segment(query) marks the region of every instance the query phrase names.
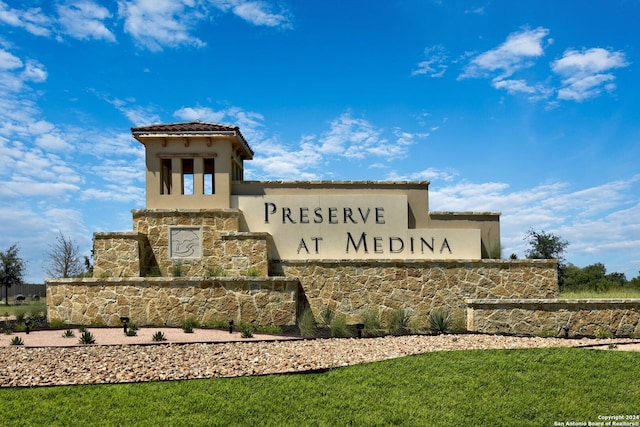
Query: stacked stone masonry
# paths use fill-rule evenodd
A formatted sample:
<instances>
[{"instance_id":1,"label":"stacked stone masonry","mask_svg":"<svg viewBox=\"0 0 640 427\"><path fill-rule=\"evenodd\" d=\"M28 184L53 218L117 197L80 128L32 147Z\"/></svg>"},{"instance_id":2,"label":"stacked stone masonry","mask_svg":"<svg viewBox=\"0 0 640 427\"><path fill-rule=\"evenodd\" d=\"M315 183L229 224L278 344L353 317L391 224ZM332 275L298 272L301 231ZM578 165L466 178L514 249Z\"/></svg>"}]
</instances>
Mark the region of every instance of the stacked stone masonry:
<instances>
[{"instance_id":1,"label":"stacked stone masonry","mask_svg":"<svg viewBox=\"0 0 640 427\"><path fill-rule=\"evenodd\" d=\"M48 281L47 286L48 319L61 319L70 324L120 326L120 316L128 316L131 321L139 325L158 325L179 326L182 321L192 318L202 323L232 319L237 322L244 321L262 325L293 325L296 320L298 281L281 278L214 278L210 279L196 278L131 278L127 279L60 279Z\"/></svg>"},{"instance_id":2,"label":"stacked stone masonry","mask_svg":"<svg viewBox=\"0 0 640 427\"><path fill-rule=\"evenodd\" d=\"M535 299L469 299L467 303L467 330L489 333L527 335L562 336L578 337L583 336L629 336L640 337L640 299L617 300L613 299L565 300L553 299L549 300Z\"/></svg>"},{"instance_id":3,"label":"stacked stone masonry","mask_svg":"<svg viewBox=\"0 0 640 427\"><path fill-rule=\"evenodd\" d=\"M359 323L367 312L371 311L379 313L383 322L387 322L393 312L401 308L411 315L411 321L414 327L424 327L431 312L435 310L445 310L464 320L466 309L465 298L557 298L557 265L556 261L538 260L509 261L503 260L482 260L478 261L379 261L375 262L351 261L283 261L281 267L285 276L299 279L304 293L301 297L317 318L326 307L346 316L348 323Z\"/></svg>"}]
</instances>

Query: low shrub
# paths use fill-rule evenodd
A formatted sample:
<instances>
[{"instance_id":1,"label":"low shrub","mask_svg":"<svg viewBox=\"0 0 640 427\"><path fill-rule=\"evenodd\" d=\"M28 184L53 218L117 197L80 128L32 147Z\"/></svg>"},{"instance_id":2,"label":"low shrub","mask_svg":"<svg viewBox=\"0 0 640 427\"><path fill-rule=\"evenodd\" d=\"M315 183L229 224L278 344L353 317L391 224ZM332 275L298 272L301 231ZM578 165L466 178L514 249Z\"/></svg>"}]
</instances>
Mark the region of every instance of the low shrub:
<instances>
[{"instance_id":1,"label":"low shrub","mask_svg":"<svg viewBox=\"0 0 640 427\"><path fill-rule=\"evenodd\" d=\"M65 338L75 337L73 336L75 336L74 332L70 329L66 329L62 336Z\"/></svg>"},{"instance_id":2,"label":"low shrub","mask_svg":"<svg viewBox=\"0 0 640 427\"><path fill-rule=\"evenodd\" d=\"M224 277L226 276L226 272L222 267L218 266L209 266L206 271L206 276L209 277Z\"/></svg>"},{"instance_id":3,"label":"low shrub","mask_svg":"<svg viewBox=\"0 0 640 427\"><path fill-rule=\"evenodd\" d=\"M611 338L614 336L612 332L607 328L604 328L600 327L596 329L595 333L595 337L599 339L606 339Z\"/></svg>"},{"instance_id":4,"label":"low shrub","mask_svg":"<svg viewBox=\"0 0 640 427\"><path fill-rule=\"evenodd\" d=\"M205 328L214 329L220 329L224 330L228 329L229 325L229 324L228 320L212 320L207 322L206 322L204 326Z\"/></svg>"},{"instance_id":5,"label":"low shrub","mask_svg":"<svg viewBox=\"0 0 640 427\"><path fill-rule=\"evenodd\" d=\"M364 327L363 331L365 335L370 337L383 335L384 332L382 328L382 324L380 314L377 310L370 309L361 314L361 320Z\"/></svg>"},{"instance_id":6,"label":"low shrub","mask_svg":"<svg viewBox=\"0 0 640 427\"><path fill-rule=\"evenodd\" d=\"M158 331L153 334L152 339L155 343L156 342L166 341L166 337L164 333L162 331Z\"/></svg>"},{"instance_id":7,"label":"low shrub","mask_svg":"<svg viewBox=\"0 0 640 427\"><path fill-rule=\"evenodd\" d=\"M347 325L346 320L346 316L341 315L334 316L330 325L330 332L332 337L348 337L353 335L351 329Z\"/></svg>"},{"instance_id":8,"label":"low shrub","mask_svg":"<svg viewBox=\"0 0 640 427\"><path fill-rule=\"evenodd\" d=\"M24 343L21 337L17 336L16 336L11 339L10 345L15 346L19 346L24 345Z\"/></svg>"},{"instance_id":9,"label":"low shrub","mask_svg":"<svg viewBox=\"0 0 640 427\"><path fill-rule=\"evenodd\" d=\"M88 331L85 329L82 333L80 338L79 341L80 344L95 344L95 339L92 333Z\"/></svg>"},{"instance_id":10,"label":"low shrub","mask_svg":"<svg viewBox=\"0 0 640 427\"><path fill-rule=\"evenodd\" d=\"M393 335L401 335L406 334L410 331L409 328L410 315L405 309L399 308L401 309L394 310L391 314L388 325L389 332Z\"/></svg>"},{"instance_id":11,"label":"low shrub","mask_svg":"<svg viewBox=\"0 0 640 427\"><path fill-rule=\"evenodd\" d=\"M282 333L282 329L280 326L274 325L258 325L255 329L257 333L274 334L280 334Z\"/></svg>"},{"instance_id":12,"label":"low shrub","mask_svg":"<svg viewBox=\"0 0 640 427\"><path fill-rule=\"evenodd\" d=\"M58 318L54 318L49 321L49 327L52 329L61 329L67 327L67 323L63 320Z\"/></svg>"},{"instance_id":13,"label":"low shrub","mask_svg":"<svg viewBox=\"0 0 640 427\"><path fill-rule=\"evenodd\" d=\"M257 268L253 267L251 267L247 270L245 275L248 277L256 277L260 276L260 272Z\"/></svg>"},{"instance_id":14,"label":"low shrub","mask_svg":"<svg viewBox=\"0 0 640 427\"><path fill-rule=\"evenodd\" d=\"M181 262L177 262L173 264L171 269L171 273L173 277L182 277L184 274L184 268Z\"/></svg>"},{"instance_id":15,"label":"low shrub","mask_svg":"<svg viewBox=\"0 0 640 427\"><path fill-rule=\"evenodd\" d=\"M137 336L138 326L134 323L129 323L127 329L125 336Z\"/></svg>"},{"instance_id":16,"label":"low shrub","mask_svg":"<svg viewBox=\"0 0 640 427\"><path fill-rule=\"evenodd\" d=\"M199 323L196 319L192 318L188 318L182 322L182 328L185 333L193 333L194 329L194 328L199 327Z\"/></svg>"},{"instance_id":17,"label":"low shrub","mask_svg":"<svg viewBox=\"0 0 640 427\"><path fill-rule=\"evenodd\" d=\"M253 327L244 325L241 330L242 331L241 336L243 338L252 338L253 336Z\"/></svg>"},{"instance_id":18,"label":"low shrub","mask_svg":"<svg viewBox=\"0 0 640 427\"><path fill-rule=\"evenodd\" d=\"M430 333L437 334L442 334L450 332L451 320L451 316L449 312L445 310L434 310L430 312L428 319L428 329Z\"/></svg>"},{"instance_id":19,"label":"low shrub","mask_svg":"<svg viewBox=\"0 0 640 427\"><path fill-rule=\"evenodd\" d=\"M299 318L297 323L299 330L300 334L304 337L315 337L317 333L317 328L313 313L310 308L306 308L302 313Z\"/></svg>"}]
</instances>

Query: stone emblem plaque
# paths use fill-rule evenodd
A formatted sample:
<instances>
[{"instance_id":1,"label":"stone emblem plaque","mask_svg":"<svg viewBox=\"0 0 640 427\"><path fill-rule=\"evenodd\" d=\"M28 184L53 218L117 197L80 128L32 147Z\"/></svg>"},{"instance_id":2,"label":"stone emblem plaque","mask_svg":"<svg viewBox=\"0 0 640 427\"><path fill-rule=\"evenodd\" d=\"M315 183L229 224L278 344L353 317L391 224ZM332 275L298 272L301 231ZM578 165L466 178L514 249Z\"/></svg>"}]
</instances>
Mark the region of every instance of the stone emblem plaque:
<instances>
[{"instance_id":1,"label":"stone emblem plaque","mask_svg":"<svg viewBox=\"0 0 640 427\"><path fill-rule=\"evenodd\" d=\"M169 235L170 257L173 259L186 259L201 258L201 229L198 227L175 227L169 229Z\"/></svg>"}]
</instances>

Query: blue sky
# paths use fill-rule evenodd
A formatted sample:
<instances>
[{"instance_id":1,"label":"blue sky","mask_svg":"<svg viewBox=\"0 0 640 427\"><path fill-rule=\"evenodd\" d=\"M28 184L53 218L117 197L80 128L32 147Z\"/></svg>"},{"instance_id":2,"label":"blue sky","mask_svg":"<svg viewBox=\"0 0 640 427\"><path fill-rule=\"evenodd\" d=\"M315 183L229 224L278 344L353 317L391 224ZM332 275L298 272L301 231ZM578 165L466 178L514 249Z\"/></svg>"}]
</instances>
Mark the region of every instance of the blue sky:
<instances>
[{"instance_id":1,"label":"blue sky","mask_svg":"<svg viewBox=\"0 0 640 427\"><path fill-rule=\"evenodd\" d=\"M503 256L524 256L528 228L555 233L569 242L566 260L581 267L597 262L632 279L640 269L640 115L638 73L640 34L637 30L639 1L444 1L412 0L364 1L222 0L20 1L0 0L0 249L18 243L23 258L28 261L27 282L42 282L47 259L45 253L60 232L76 241L85 255L90 253L93 231L131 231L131 209L144 207L144 148L130 134L131 126L197 120L238 125L257 155L246 166L246 180L430 180L431 210L501 212Z\"/></svg>"}]
</instances>

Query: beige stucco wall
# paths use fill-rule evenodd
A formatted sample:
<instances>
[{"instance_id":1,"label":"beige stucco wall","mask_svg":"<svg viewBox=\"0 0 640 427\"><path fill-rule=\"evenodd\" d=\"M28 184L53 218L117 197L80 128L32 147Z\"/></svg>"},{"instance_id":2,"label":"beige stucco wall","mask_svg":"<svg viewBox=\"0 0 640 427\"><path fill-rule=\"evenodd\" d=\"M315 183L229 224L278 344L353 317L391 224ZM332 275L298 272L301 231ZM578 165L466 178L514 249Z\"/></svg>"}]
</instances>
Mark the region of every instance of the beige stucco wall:
<instances>
[{"instance_id":1,"label":"beige stucco wall","mask_svg":"<svg viewBox=\"0 0 640 427\"><path fill-rule=\"evenodd\" d=\"M381 261L374 262L348 261L333 262L329 261L283 261L280 267L285 276L299 278L304 294L302 296L317 318L326 306L345 315L348 323L359 323L363 314L369 310L377 311L385 320L394 310L403 309L411 314L416 327L424 327L432 310L447 310L464 319L466 309L465 298L556 298L558 294L557 279L557 262L546 260L482 260L476 261Z\"/></svg>"},{"instance_id":2,"label":"beige stucco wall","mask_svg":"<svg viewBox=\"0 0 640 427\"><path fill-rule=\"evenodd\" d=\"M552 335L565 336L565 326L570 337L581 336L629 336L640 337L640 299L591 299L587 300L533 299L469 299L467 303L467 329L474 332L508 334L537 335Z\"/></svg>"},{"instance_id":3,"label":"beige stucco wall","mask_svg":"<svg viewBox=\"0 0 640 427\"><path fill-rule=\"evenodd\" d=\"M194 318L203 323L218 320L228 320L252 322L259 325L294 325L296 320L298 280L279 278L217 278L213 279L193 278L130 278L126 279L59 279L47 281L48 320L60 319L70 324L120 326L120 316L127 316L138 325L158 325L179 326L185 319Z\"/></svg>"},{"instance_id":4,"label":"beige stucco wall","mask_svg":"<svg viewBox=\"0 0 640 427\"><path fill-rule=\"evenodd\" d=\"M237 158L238 163L242 163L233 150L233 136L212 136L208 138L200 137L190 137L186 145L184 137L145 138L146 172L146 209L166 209L179 208L188 209L195 208L222 209L229 208L229 201L231 185L231 172L232 164L230 159ZM214 158L215 170L215 194L202 194L202 184L197 175L202 170L196 170L196 178L194 184L194 194L186 195L180 194L182 176L181 175L180 158L199 158L201 157ZM161 186L160 157L168 158L173 155L172 172L173 194L161 194L160 190Z\"/></svg>"}]
</instances>

